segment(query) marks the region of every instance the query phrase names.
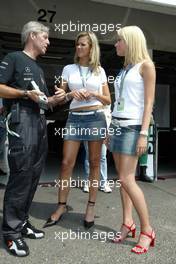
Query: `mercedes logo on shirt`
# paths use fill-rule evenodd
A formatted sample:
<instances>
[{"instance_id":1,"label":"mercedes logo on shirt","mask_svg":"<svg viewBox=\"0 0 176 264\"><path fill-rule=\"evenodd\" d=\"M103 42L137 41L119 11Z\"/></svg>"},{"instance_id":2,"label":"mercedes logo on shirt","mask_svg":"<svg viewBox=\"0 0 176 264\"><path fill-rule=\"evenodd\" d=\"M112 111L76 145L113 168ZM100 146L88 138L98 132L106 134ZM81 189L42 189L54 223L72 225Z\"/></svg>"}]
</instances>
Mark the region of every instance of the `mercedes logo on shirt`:
<instances>
[{"instance_id":1,"label":"mercedes logo on shirt","mask_svg":"<svg viewBox=\"0 0 176 264\"><path fill-rule=\"evenodd\" d=\"M31 68L27 66L26 68L25 66L25 71L28 72L32 71L29 69Z\"/></svg>"}]
</instances>

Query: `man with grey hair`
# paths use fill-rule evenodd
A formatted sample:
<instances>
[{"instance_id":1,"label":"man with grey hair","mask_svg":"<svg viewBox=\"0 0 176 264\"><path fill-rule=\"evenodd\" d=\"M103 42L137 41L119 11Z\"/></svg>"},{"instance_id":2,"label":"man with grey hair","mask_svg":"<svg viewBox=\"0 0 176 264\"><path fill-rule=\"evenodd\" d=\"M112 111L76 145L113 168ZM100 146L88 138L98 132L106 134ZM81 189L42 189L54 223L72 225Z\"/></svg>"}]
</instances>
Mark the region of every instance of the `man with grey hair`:
<instances>
[{"instance_id":1,"label":"man with grey hair","mask_svg":"<svg viewBox=\"0 0 176 264\"><path fill-rule=\"evenodd\" d=\"M50 97L49 96L43 72L36 62L37 56L45 54L49 43L48 35L49 29L40 23L32 21L24 25L21 36L22 36L23 51L9 53L3 60L0 65L0 97L5 98L4 104L9 113L7 117L8 123L8 128L9 150L8 157L10 173L4 197L3 219L2 230L4 240L8 250L14 255L21 256L27 256L29 253L29 249L23 237L38 239L44 237L44 232L33 227L28 220L29 209L33 199L39 180L40 175L44 164L47 152L47 136L46 123L44 113L44 109L55 106L59 103L64 101L65 97L65 92L58 88L54 96Z\"/></svg>"}]
</instances>

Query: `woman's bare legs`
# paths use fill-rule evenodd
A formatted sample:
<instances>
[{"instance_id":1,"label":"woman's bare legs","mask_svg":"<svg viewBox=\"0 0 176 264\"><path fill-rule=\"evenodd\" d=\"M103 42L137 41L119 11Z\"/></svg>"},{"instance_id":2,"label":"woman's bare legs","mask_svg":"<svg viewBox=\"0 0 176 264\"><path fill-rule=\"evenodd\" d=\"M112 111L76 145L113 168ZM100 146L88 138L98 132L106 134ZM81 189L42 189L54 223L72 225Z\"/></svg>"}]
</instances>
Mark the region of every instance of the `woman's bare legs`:
<instances>
[{"instance_id":1,"label":"woman's bare legs","mask_svg":"<svg viewBox=\"0 0 176 264\"><path fill-rule=\"evenodd\" d=\"M131 200L129 196L123 187L121 185L120 191L122 204L123 214L123 219L122 223L128 226L130 226L134 223L132 213L133 205ZM122 225L120 229L120 236L118 236L120 241L123 241L127 236L129 231L130 230L123 225ZM114 153L113 156L115 163L116 170L118 173L119 176L120 168L120 155L116 153ZM116 241L117 243L117 238Z\"/></svg>"},{"instance_id":2,"label":"woman's bare legs","mask_svg":"<svg viewBox=\"0 0 176 264\"><path fill-rule=\"evenodd\" d=\"M80 141L76 141L66 140L68 141L64 141L63 150L63 159L62 161L60 174L59 181L58 200L61 204L58 205L58 207L54 213L52 213L51 218L53 220L58 220L62 214L66 211L66 206L63 204L61 203L66 203L67 201L68 196L70 188L70 180L72 173L76 160L77 156L80 146Z\"/></svg>"},{"instance_id":3,"label":"woman's bare legs","mask_svg":"<svg viewBox=\"0 0 176 264\"><path fill-rule=\"evenodd\" d=\"M94 202L96 201L97 192L98 188L100 171L100 160L102 144L103 140L101 141L90 141L88 142L89 160L90 167L89 184L90 188L89 189L89 201ZM90 205L88 202L86 211L85 220L88 222L90 222L94 220L94 205L93 207L91 203Z\"/></svg>"},{"instance_id":4,"label":"woman's bare legs","mask_svg":"<svg viewBox=\"0 0 176 264\"><path fill-rule=\"evenodd\" d=\"M151 233L152 229L149 222L149 218L148 211L143 192L140 188L136 183L135 178L135 174L138 158L137 156L133 156L122 154L113 153L113 157L117 168L119 167L118 172L119 170L119 176L121 183L122 187L121 194L122 199L123 215L123 222L128 225L132 224L133 223L132 212L132 204L133 204L138 214L140 221L141 228L141 232L150 233ZM139 240L139 244L142 246L148 247L150 243L150 239L145 236L141 236Z\"/></svg>"}]
</instances>

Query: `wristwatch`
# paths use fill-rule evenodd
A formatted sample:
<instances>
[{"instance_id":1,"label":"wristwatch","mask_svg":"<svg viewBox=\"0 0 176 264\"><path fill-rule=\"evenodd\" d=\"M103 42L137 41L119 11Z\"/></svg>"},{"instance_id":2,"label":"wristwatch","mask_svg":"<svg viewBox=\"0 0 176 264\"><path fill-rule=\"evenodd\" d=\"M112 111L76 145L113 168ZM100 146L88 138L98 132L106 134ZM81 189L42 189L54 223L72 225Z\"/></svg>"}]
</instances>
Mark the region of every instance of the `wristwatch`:
<instances>
[{"instance_id":1,"label":"wristwatch","mask_svg":"<svg viewBox=\"0 0 176 264\"><path fill-rule=\"evenodd\" d=\"M22 95L23 99L28 99L28 90L24 90L23 97Z\"/></svg>"},{"instance_id":2,"label":"wristwatch","mask_svg":"<svg viewBox=\"0 0 176 264\"><path fill-rule=\"evenodd\" d=\"M148 137L148 130L142 130L138 133L143 136Z\"/></svg>"}]
</instances>

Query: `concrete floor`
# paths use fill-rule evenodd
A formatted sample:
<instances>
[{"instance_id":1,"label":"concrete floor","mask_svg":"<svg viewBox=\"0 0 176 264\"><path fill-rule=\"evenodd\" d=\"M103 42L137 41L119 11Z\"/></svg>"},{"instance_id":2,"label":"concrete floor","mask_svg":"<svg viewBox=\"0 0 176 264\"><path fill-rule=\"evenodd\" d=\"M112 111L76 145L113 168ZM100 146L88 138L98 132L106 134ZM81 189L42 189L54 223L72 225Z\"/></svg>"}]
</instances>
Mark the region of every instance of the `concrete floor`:
<instances>
[{"instance_id":1,"label":"concrete floor","mask_svg":"<svg viewBox=\"0 0 176 264\"><path fill-rule=\"evenodd\" d=\"M56 226L45 229L46 234L44 239L38 241L25 239L30 248L30 255L25 258L18 258L10 255L6 252L1 236L0 239L0 264L26 264L31 263L46 264L70 264L74 263L79 264L118 264L130 264L134 263L139 264L176 264L176 255L175 251L176 245L176 213L176 178L171 179L159 180L154 183L137 182L143 190L149 207L151 222L157 234L156 247L150 249L147 255L138 256L130 252L131 247L133 247L137 240L130 238L123 244L118 245L111 243L108 237L118 230L122 221L119 188L114 187L112 194L106 194L99 191L96 206L96 210L95 227L88 231L84 230L82 223L88 196L78 188L71 188L68 204L69 206L69 211ZM31 222L37 227L41 229L45 221L56 207L57 199L57 188L53 187L39 187L36 193L31 209ZM52 181L57 178L59 164L56 163L57 157L54 162L56 166L52 167L52 163L48 164L43 173L41 180L47 182ZM2 222L2 211L4 190L0 189L0 222ZM74 173L74 178L81 177L82 171L78 164ZM134 218L137 225L137 232L139 235L139 222L136 213L134 213ZM114 178L114 168L109 168L109 178ZM85 232L89 234L85 237Z\"/></svg>"}]
</instances>

